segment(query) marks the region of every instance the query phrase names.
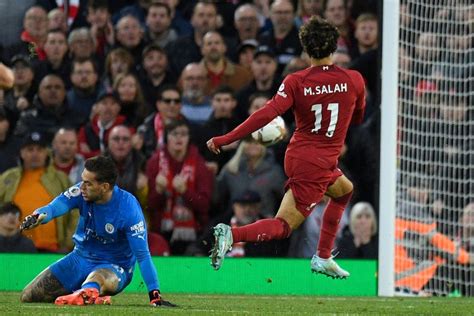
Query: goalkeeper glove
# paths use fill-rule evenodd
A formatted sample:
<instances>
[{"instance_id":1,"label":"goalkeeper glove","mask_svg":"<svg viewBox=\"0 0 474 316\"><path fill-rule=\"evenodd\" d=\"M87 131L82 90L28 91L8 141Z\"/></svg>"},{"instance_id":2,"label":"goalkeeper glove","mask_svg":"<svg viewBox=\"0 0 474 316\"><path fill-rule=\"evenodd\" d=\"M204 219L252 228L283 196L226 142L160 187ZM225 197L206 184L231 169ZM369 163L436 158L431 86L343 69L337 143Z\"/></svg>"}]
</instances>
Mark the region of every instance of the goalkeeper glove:
<instances>
[{"instance_id":1,"label":"goalkeeper glove","mask_svg":"<svg viewBox=\"0 0 474 316\"><path fill-rule=\"evenodd\" d=\"M41 224L44 219L46 218L47 214L45 213L42 213L38 214L33 214L26 216L20 226L20 231L27 230L34 228Z\"/></svg>"},{"instance_id":2,"label":"goalkeeper glove","mask_svg":"<svg viewBox=\"0 0 474 316\"><path fill-rule=\"evenodd\" d=\"M177 307L178 306L168 301L162 300L160 293L160 291L156 289L149 292L150 305L155 306Z\"/></svg>"}]
</instances>

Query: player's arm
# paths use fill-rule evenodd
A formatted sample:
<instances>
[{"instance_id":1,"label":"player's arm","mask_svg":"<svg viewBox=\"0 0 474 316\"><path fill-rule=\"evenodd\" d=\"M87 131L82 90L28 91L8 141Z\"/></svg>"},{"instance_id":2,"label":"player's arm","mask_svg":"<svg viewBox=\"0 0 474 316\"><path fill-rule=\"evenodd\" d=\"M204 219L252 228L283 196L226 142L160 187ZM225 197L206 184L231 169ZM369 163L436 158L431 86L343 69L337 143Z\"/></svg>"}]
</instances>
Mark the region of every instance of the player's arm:
<instances>
[{"instance_id":1,"label":"player's arm","mask_svg":"<svg viewBox=\"0 0 474 316\"><path fill-rule=\"evenodd\" d=\"M78 207L81 193L80 192L79 184L76 184L58 196L51 202L47 205L37 209L30 215L26 216L21 225L19 230L26 230L34 228L41 224L45 224L55 218L63 215L73 209Z\"/></svg>"},{"instance_id":2,"label":"player's arm","mask_svg":"<svg viewBox=\"0 0 474 316\"><path fill-rule=\"evenodd\" d=\"M230 132L222 136L211 138L207 143L208 149L217 154L220 152L220 147L227 145L243 138L258 129L264 126L274 119L275 117L284 113L293 105L294 97L294 87L296 80L291 76L286 77L286 78L273 98L266 103L266 105L255 112L242 123Z\"/></svg>"},{"instance_id":3,"label":"player's arm","mask_svg":"<svg viewBox=\"0 0 474 316\"><path fill-rule=\"evenodd\" d=\"M144 217L138 202L136 200L131 206L130 215L126 220L125 224L126 236L132 251L137 259L140 270L144 281L147 287L151 306L157 306L165 305L170 306L176 306L173 304L161 299L160 288L158 277L155 267L152 261L147 241L147 230Z\"/></svg>"},{"instance_id":4,"label":"player's arm","mask_svg":"<svg viewBox=\"0 0 474 316\"><path fill-rule=\"evenodd\" d=\"M365 83L364 79L360 73L354 70L353 72L352 80L357 91L357 96L356 103L353 115L351 120L351 124L360 124L363 122L365 111L366 104Z\"/></svg>"}]
</instances>

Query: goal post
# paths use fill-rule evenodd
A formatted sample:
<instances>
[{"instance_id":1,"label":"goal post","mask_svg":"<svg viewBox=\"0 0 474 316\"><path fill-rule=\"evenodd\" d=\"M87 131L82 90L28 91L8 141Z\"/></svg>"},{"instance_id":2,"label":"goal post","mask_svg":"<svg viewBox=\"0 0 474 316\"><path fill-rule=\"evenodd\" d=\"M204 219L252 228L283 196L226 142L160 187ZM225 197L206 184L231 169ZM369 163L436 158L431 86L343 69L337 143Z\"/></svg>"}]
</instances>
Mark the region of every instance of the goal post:
<instances>
[{"instance_id":1,"label":"goal post","mask_svg":"<svg viewBox=\"0 0 474 316\"><path fill-rule=\"evenodd\" d=\"M380 183L379 203L380 217L378 287L378 296L409 295L450 295L474 296L474 58L474 2L466 0L383 0L382 59Z\"/></svg>"},{"instance_id":2,"label":"goal post","mask_svg":"<svg viewBox=\"0 0 474 316\"><path fill-rule=\"evenodd\" d=\"M378 296L393 296L394 292L394 248L395 242L394 238L395 228L396 167L396 150L398 91L398 48L399 10L399 0L383 0L383 6L382 43L381 98L380 160L379 203L379 244L378 277Z\"/></svg>"}]
</instances>

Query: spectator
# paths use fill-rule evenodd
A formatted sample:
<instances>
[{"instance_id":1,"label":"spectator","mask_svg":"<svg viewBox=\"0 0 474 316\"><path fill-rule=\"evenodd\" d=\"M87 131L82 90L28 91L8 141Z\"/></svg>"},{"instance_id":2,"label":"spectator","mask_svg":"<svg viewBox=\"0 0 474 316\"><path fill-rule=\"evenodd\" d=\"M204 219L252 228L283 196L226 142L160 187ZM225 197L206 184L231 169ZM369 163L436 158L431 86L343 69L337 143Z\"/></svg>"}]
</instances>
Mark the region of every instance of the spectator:
<instances>
[{"instance_id":1,"label":"spectator","mask_svg":"<svg viewBox=\"0 0 474 316\"><path fill-rule=\"evenodd\" d=\"M128 74L119 74L113 84L113 88L119 98L121 109L120 114L127 118L126 119L125 124L135 127L135 128L142 124L144 119L150 111L145 103L140 85L136 76L130 73Z\"/></svg>"},{"instance_id":2,"label":"spectator","mask_svg":"<svg viewBox=\"0 0 474 316\"><path fill-rule=\"evenodd\" d=\"M207 167L216 175L221 169L230 159L235 154L235 150L238 145L238 141L228 146L223 146L222 151L220 155L215 155L208 150L205 142L213 137L224 134L232 130L240 123L233 112L237 104L233 90L229 87L225 86L221 86L214 92L211 103L213 111L207 122L199 129L200 137L200 150L206 162Z\"/></svg>"},{"instance_id":3,"label":"spectator","mask_svg":"<svg viewBox=\"0 0 474 316\"><path fill-rule=\"evenodd\" d=\"M182 100L183 105L182 112L185 117L191 122L200 125L202 125L210 116L212 109L210 102L210 96L206 93L207 81L207 71L202 64L192 63L185 67L181 75L180 81L183 93Z\"/></svg>"},{"instance_id":4,"label":"spectator","mask_svg":"<svg viewBox=\"0 0 474 316\"><path fill-rule=\"evenodd\" d=\"M107 0L88 0L87 17L87 21L90 25L91 34L94 39L95 44L95 52L99 59L103 59L106 54L106 48L114 46L115 40L115 34L114 29L112 24Z\"/></svg>"},{"instance_id":5,"label":"spectator","mask_svg":"<svg viewBox=\"0 0 474 316\"><path fill-rule=\"evenodd\" d=\"M225 57L226 47L222 36L218 32L210 31L204 35L201 50L203 57L201 63L206 69L208 78L206 92L210 95L219 85L227 85L234 90L239 90L252 79L252 75L250 71L243 67L235 64Z\"/></svg>"},{"instance_id":6,"label":"spectator","mask_svg":"<svg viewBox=\"0 0 474 316\"><path fill-rule=\"evenodd\" d=\"M253 57L256 50L258 46L258 42L255 40L246 40L242 42L237 51L237 61L240 66L242 66L250 71L251 71L251 65L253 61Z\"/></svg>"},{"instance_id":7,"label":"spectator","mask_svg":"<svg viewBox=\"0 0 474 316\"><path fill-rule=\"evenodd\" d=\"M98 84L98 74L96 65L92 59L88 58L89 59L77 59L72 62L72 69L71 76L72 88L68 90L67 94L68 106L81 116L78 118L82 125L89 121L91 114L92 108L99 94L101 89Z\"/></svg>"},{"instance_id":8,"label":"spectator","mask_svg":"<svg viewBox=\"0 0 474 316\"><path fill-rule=\"evenodd\" d=\"M176 86L168 85L162 88L159 92L156 104L156 111L148 116L143 123L138 129L138 135L137 148L142 150L142 151L148 159L156 150L164 147L165 139L165 127L171 122L178 119L181 120L185 119L181 112L182 107L181 100L181 95L179 90Z\"/></svg>"},{"instance_id":9,"label":"spectator","mask_svg":"<svg viewBox=\"0 0 474 316\"><path fill-rule=\"evenodd\" d=\"M65 86L61 78L56 75L53 74L45 76L40 83L37 96L34 100L33 105L22 114L15 128L15 135L22 137L30 131L37 131L43 133L46 138L50 142L58 128L61 126L67 126L77 128L80 126L80 117L75 112L75 110L67 107Z\"/></svg>"},{"instance_id":10,"label":"spectator","mask_svg":"<svg viewBox=\"0 0 474 316\"><path fill-rule=\"evenodd\" d=\"M161 235L157 233L152 232L148 232L148 244L151 256L169 256L170 254L170 249L168 241Z\"/></svg>"},{"instance_id":11,"label":"spectator","mask_svg":"<svg viewBox=\"0 0 474 316\"><path fill-rule=\"evenodd\" d=\"M4 106L5 111L10 123L10 129L14 129L17 121L24 110L30 107L33 101L33 98L36 93L37 85L34 81L34 72L30 61L25 55L16 55L11 60L13 75L14 73L14 84L12 89L6 91L5 95Z\"/></svg>"},{"instance_id":12,"label":"spectator","mask_svg":"<svg viewBox=\"0 0 474 316\"><path fill-rule=\"evenodd\" d=\"M185 121L175 121L166 126L166 147L160 149L148 160L146 173L148 178L149 193L148 200L148 208L150 219L150 231L160 231L169 241L172 255L183 254L187 246L196 240L197 235L207 225L208 217L208 210L212 192L213 182L212 176L206 167L203 159L194 145L190 144L189 128Z\"/></svg>"},{"instance_id":13,"label":"spectator","mask_svg":"<svg viewBox=\"0 0 474 316\"><path fill-rule=\"evenodd\" d=\"M157 2L163 3L167 5L170 9L172 18L171 27L177 31L179 37L187 36L193 33L193 27L188 19L184 17L180 10L177 9L178 4L183 4L194 5L194 1L190 2L186 2L177 0L157 0Z\"/></svg>"},{"instance_id":14,"label":"spectator","mask_svg":"<svg viewBox=\"0 0 474 316\"><path fill-rule=\"evenodd\" d=\"M126 117L119 115L120 109L119 97L111 91L104 91L98 98L95 106L97 107L97 114L93 117L92 121L90 121L79 130L79 152L87 158L92 157L104 152L107 147L108 135L111 129L115 126L123 124L126 120Z\"/></svg>"},{"instance_id":15,"label":"spectator","mask_svg":"<svg viewBox=\"0 0 474 316\"><path fill-rule=\"evenodd\" d=\"M240 6L235 10L234 17L234 24L237 31L237 42L240 44L248 40L256 40L260 27L258 19L258 12L256 7L252 4L247 3Z\"/></svg>"},{"instance_id":16,"label":"spectator","mask_svg":"<svg viewBox=\"0 0 474 316\"><path fill-rule=\"evenodd\" d=\"M295 20L295 24L298 29L309 20L311 16L316 15L322 17L323 9L323 0L298 0Z\"/></svg>"},{"instance_id":17,"label":"spectator","mask_svg":"<svg viewBox=\"0 0 474 316\"><path fill-rule=\"evenodd\" d=\"M290 74L304 69L308 67L309 67L309 65L306 60L300 57L293 57L284 68L282 74L283 78Z\"/></svg>"},{"instance_id":18,"label":"spectator","mask_svg":"<svg viewBox=\"0 0 474 316\"><path fill-rule=\"evenodd\" d=\"M293 57L298 56L302 53L302 47L299 40L298 30L294 23L295 14L294 7L291 1L287 0L276 0L271 5L270 16L273 27L272 29L261 34L258 40L261 45L266 45L273 48L277 59L278 66L277 73L281 74L285 66Z\"/></svg>"},{"instance_id":19,"label":"spectator","mask_svg":"<svg viewBox=\"0 0 474 316\"><path fill-rule=\"evenodd\" d=\"M271 97L270 95L263 92L256 92L249 97L249 103L250 103L248 111L248 115L250 115L259 109L262 108Z\"/></svg>"},{"instance_id":20,"label":"spectator","mask_svg":"<svg viewBox=\"0 0 474 316\"><path fill-rule=\"evenodd\" d=\"M374 211L371 205L365 202L359 202L353 206L350 212L350 216L349 225L345 227L342 233L343 235L337 244L339 253L338 258L345 258L377 259L378 255L377 219Z\"/></svg>"},{"instance_id":21,"label":"spectator","mask_svg":"<svg viewBox=\"0 0 474 316\"><path fill-rule=\"evenodd\" d=\"M0 253L36 253L37 251L32 241L21 234L19 229L20 221L20 209L14 204L9 202L0 205Z\"/></svg>"},{"instance_id":22,"label":"spectator","mask_svg":"<svg viewBox=\"0 0 474 316\"><path fill-rule=\"evenodd\" d=\"M95 40L93 37L90 29L86 27L75 29L70 32L68 38L69 53L72 60L77 59L81 60L91 58L96 62L97 62L95 46Z\"/></svg>"},{"instance_id":23,"label":"spectator","mask_svg":"<svg viewBox=\"0 0 474 316\"><path fill-rule=\"evenodd\" d=\"M9 47L16 44L21 41L22 23L26 11L30 8L36 4L36 0L22 0L18 1L0 1L0 47Z\"/></svg>"},{"instance_id":24,"label":"spectator","mask_svg":"<svg viewBox=\"0 0 474 316\"><path fill-rule=\"evenodd\" d=\"M104 76L102 79L102 83L105 89L112 89L113 83L119 74L125 74L133 72L135 68L134 65L134 59L132 55L125 49L121 48L117 48L110 51L107 55L105 62L105 67Z\"/></svg>"},{"instance_id":25,"label":"spectator","mask_svg":"<svg viewBox=\"0 0 474 316\"><path fill-rule=\"evenodd\" d=\"M10 123L4 110L0 108L0 163L0 174L6 170L13 167L17 165L17 156L19 147L17 139L13 137Z\"/></svg>"},{"instance_id":26,"label":"spectator","mask_svg":"<svg viewBox=\"0 0 474 316\"><path fill-rule=\"evenodd\" d=\"M38 78L42 78L49 74L55 74L61 77L65 84L67 89L71 86L70 81L70 77L71 67L70 60L67 55L68 48L67 43L66 35L58 30L52 30L48 32L44 48L46 58L35 65L35 74Z\"/></svg>"},{"instance_id":27,"label":"spectator","mask_svg":"<svg viewBox=\"0 0 474 316\"><path fill-rule=\"evenodd\" d=\"M44 50L44 45L46 41L48 29L48 20L46 11L41 6L33 6L26 11L23 21L23 26L24 30L21 34L21 41L6 48L4 53L5 55L4 60L10 61L14 55L21 54L26 56L30 56L35 59L42 60L46 60L46 54Z\"/></svg>"},{"instance_id":28,"label":"spectator","mask_svg":"<svg viewBox=\"0 0 474 316\"><path fill-rule=\"evenodd\" d=\"M67 18L64 13L62 9L58 8L56 8L49 11L47 16L48 18L48 29L49 31L54 30L59 30L63 33L66 34L68 33L68 29Z\"/></svg>"},{"instance_id":29,"label":"spectator","mask_svg":"<svg viewBox=\"0 0 474 316\"><path fill-rule=\"evenodd\" d=\"M130 15L126 15L119 20L116 25L116 43L117 47L121 47L127 50L134 58L134 65L136 66L140 64L141 54L145 45L144 39L144 31L138 19L134 16Z\"/></svg>"},{"instance_id":30,"label":"spectator","mask_svg":"<svg viewBox=\"0 0 474 316\"><path fill-rule=\"evenodd\" d=\"M352 48L354 40L353 37L354 29L350 19L349 18L347 3L345 0L324 0L323 5L323 10L324 18L333 25L337 27L339 31L340 35L337 44L338 49L344 49L350 51Z\"/></svg>"},{"instance_id":31,"label":"spectator","mask_svg":"<svg viewBox=\"0 0 474 316\"><path fill-rule=\"evenodd\" d=\"M164 49L157 45L151 44L144 48L142 55L142 59L141 70L139 74L139 77L144 96L147 104L152 106L156 104L159 92L163 86L176 83L177 79L168 69L168 58Z\"/></svg>"},{"instance_id":32,"label":"spectator","mask_svg":"<svg viewBox=\"0 0 474 316\"><path fill-rule=\"evenodd\" d=\"M217 197L220 205L225 209L230 209L229 201L231 201L247 189L253 190L259 193L262 199L262 216L267 217L273 217L275 211L283 196L283 189L285 178L282 168L275 162L272 153L259 143L250 137L241 142L235 154L227 164L222 169L217 179Z\"/></svg>"},{"instance_id":33,"label":"spectator","mask_svg":"<svg viewBox=\"0 0 474 316\"><path fill-rule=\"evenodd\" d=\"M145 157L132 147L132 134L129 128L123 125L117 125L111 129L108 139L108 146L106 154L111 157L117 167L118 172L117 185L121 188L135 195L142 205L146 205L146 201L148 190L147 183L147 179L145 175Z\"/></svg>"},{"instance_id":34,"label":"spectator","mask_svg":"<svg viewBox=\"0 0 474 316\"><path fill-rule=\"evenodd\" d=\"M201 50L203 36L209 31L213 31L217 29L217 10L215 4L202 1L200 1L195 5L191 19L191 23L194 29L194 33L186 36L180 37L176 40L170 43L166 48L166 50L170 59L170 66L173 72L177 74L182 73L183 69L190 63L198 62L202 59ZM184 46L187 49L183 49Z\"/></svg>"},{"instance_id":35,"label":"spectator","mask_svg":"<svg viewBox=\"0 0 474 316\"><path fill-rule=\"evenodd\" d=\"M254 80L251 82L237 93L238 106L236 110L237 115L242 121L248 116L249 96L256 92L262 92L270 95L274 95L280 86L280 78L276 75L277 65L274 52L269 46L259 46L255 52L251 68Z\"/></svg>"},{"instance_id":36,"label":"spectator","mask_svg":"<svg viewBox=\"0 0 474 316\"><path fill-rule=\"evenodd\" d=\"M60 128L56 133L53 139L52 146L52 152L53 164L56 169L65 173L69 178L71 183L75 184L82 181L81 175L84 169L85 158L78 153L78 136L75 129L67 128Z\"/></svg>"},{"instance_id":37,"label":"spectator","mask_svg":"<svg viewBox=\"0 0 474 316\"><path fill-rule=\"evenodd\" d=\"M151 4L148 10L146 18L146 23L147 29L145 35L145 42L152 44L157 45L162 48L171 42L176 40L178 38L178 34L176 30L171 27L171 23L172 19L170 7L163 3L157 2Z\"/></svg>"},{"instance_id":38,"label":"spectator","mask_svg":"<svg viewBox=\"0 0 474 316\"><path fill-rule=\"evenodd\" d=\"M361 15L356 19L355 26L355 38L357 41L357 45L352 46L351 58L354 59L367 52L378 47L378 20L376 16L372 14L366 13Z\"/></svg>"},{"instance_id":39,"label":"spectator","mask_svg":"<svg viewBox=\"0 0 474 316\"><path fill-rule=\"evenodd\" d=\"M22 142L20 151L21 165L6 171L0 176L0 202L14 202L21 209L21 219L30 214L37 208L51 202L54 197L67 189L70 185L68 177L62 172L56 170L48 161L47 140L43 135L37 132L33 132L25 136ZM57 252L62 252L72 248L72 235L76 224L74 218L77 218L77 213L73 212L60 219L59 218L45 225L41 225L37 230L31 232L31 238L34 242L37 249L44 251Z\"/></svg>"}]
</instances>

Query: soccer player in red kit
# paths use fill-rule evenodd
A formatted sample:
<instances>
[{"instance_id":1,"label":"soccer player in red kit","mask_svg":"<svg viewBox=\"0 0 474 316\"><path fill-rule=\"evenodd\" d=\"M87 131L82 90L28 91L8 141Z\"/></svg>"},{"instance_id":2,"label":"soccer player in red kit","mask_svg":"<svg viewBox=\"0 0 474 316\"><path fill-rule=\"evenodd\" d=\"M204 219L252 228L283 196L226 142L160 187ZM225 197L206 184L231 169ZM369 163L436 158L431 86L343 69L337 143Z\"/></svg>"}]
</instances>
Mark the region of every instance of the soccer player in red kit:
<instances>
[{"instance_id":1,"label":"soccer player in red kit","mask_svg":"<svg viewBox=\"0 0 474 316\"><path fill-rule=\"evenodd\" d=\"M295 116L296 129L286 150L285 163L285 171L289 179L286 184L286 192L274 219L264 219L242 227L232 228L224 224L218 224L214 229L215 242L211 254L211 265L217 270L222 264L225 255L231 248L233 243L242 242L257 242L287 238L305 219L325 194L331 198L324 212L318 248L311 261L312 272L321 273L334 278L345 278L351 275L336 263L331 255L340 219L352 195L353 185L343 174L337 165L338 161L350 123L360 123L363 118L365 106L365 87L363 77L356 71L343 69L331 64L330 56L336 49L336 45L339 34L336 28L321 18L313 17L301 28L299 36L304 49L311 59L311 66L304 70L288 75L273 98L267 102L265 106L254 113L244 122L226 135L210 139L207 143L208 149L215 153L219 153L221 147L242 138L268 123L291 108Z\"/></svg>"}]
</instances>

